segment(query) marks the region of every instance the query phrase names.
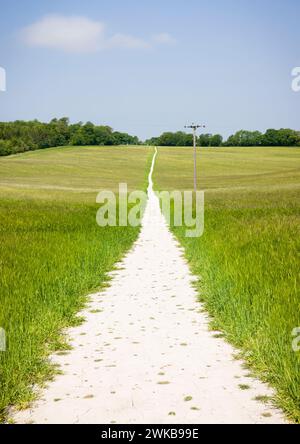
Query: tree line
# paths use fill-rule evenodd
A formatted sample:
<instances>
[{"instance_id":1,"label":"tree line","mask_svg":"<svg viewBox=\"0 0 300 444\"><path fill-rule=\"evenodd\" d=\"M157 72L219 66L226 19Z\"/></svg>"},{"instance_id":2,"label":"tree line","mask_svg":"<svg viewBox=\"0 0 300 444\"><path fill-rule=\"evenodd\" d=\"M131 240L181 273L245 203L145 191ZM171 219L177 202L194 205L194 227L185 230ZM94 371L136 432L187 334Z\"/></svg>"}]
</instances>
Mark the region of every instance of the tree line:
<instances>
[{"instance_id":1,"label":"tree line","mask_svg":"<svg viewBox=\"0 0 300 444\"><path fill-rule=\"evenodd\" d=\"M70 124L69 119L65 117L60 119L54 119L47 123L40 122L36 120L30 121L0 122L0 156L19 153L32 150L69 145L78 146L90 146L137 145L142 144L138 137L130 135L126 133L115 131L109 126L95 125L91 122ZM225 141L220 134L202 134L197 137L197 145L204 147L219 147L223 146L227 147L276 146L300 146L300 132L290 129L270 129L263 133L256 131L249 131L241 130L232 135ZM193 135L180 131L177 132L165 132L161 136L152 138L144 142L145 145L164 146L193 146Z\"/></svg>"},{"instance_id":2,"label":"tree line","mask_svg":"<svg viewBox=\"0 0 300 444\"><path fill-rule=\"evenodd\" d=\"M197 137L197 145L204 147L249 147L253 146L257 147L262 146L300 146L300 132L290 129L269 129L264 133L257 131L250 131L242 130L237 132L226 140L219 134L202 134ZM193 136L180 132L164 132L161 136L152 138L144 142L148 145L161 146L193 146Z\"/></svg>"},{"instance_id":3,"label":"tree line","mask_svg":"<svg viewBox=\"0 0 300 444\"><path fill-rule=\"evenodd\" d=\"M114 131L108 126L97 126L90 122L84 124L81 122L71 125L68 118L62 118L60 119L54 119L47 123L40 122L36 120L27 122L23 121L7 122L0 122L0 156L19 153L40 149L70 145L77 146L100 145L135 145L140 143L139 138L125 133Z\"/></svg>"}]
</instances>

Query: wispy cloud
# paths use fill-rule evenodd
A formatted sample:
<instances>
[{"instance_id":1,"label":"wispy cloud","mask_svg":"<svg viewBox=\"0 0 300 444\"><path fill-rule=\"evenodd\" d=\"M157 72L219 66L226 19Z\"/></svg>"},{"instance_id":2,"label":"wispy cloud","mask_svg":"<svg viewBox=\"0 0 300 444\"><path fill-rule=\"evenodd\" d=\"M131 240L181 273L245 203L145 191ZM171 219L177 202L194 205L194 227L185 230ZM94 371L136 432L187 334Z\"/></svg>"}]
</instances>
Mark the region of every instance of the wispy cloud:
<instances>
[{"instance_id":1,"label":"wispy cloud","mask_svg":"<svg viewBox=\"0 0 300 444\"><path fill-rule=\"evenodd\" d=\"M107 47L112 47L128 49L145 49L150 48L151 45L145 40L128 35L119 33L106 40Z\"/></svg>"},{"instance_id":2,"label":"wispy cloud","mask_svg":"<svg viewBox=\"0 0 300 444\"><path fill-rule=\"evenodd\" d=\"M156 43L163 44L175 44L176 42L176 40L168 33L161 33L153 36L152 40Z\"/></svg>"},{"instance_id":3,"label":"wispy cloud","mask_svg":"<svg viewBox=\"0 0 300 444\"><path fill-rule=\"evenodd\" d=\"M152 39L147 40L130 35L119 33L109 35L103 22L95 21L85 17L79 16L48 15L42 18L38 21L23 29L21 34L25 43L30 46L34 47L49 48L63 51L76 53L93 52L114 48L125 49L146 49L150 48L155 44L168 44L176 42L168 33L163 33L155 35Z\"/></svg>"}]
</instances>

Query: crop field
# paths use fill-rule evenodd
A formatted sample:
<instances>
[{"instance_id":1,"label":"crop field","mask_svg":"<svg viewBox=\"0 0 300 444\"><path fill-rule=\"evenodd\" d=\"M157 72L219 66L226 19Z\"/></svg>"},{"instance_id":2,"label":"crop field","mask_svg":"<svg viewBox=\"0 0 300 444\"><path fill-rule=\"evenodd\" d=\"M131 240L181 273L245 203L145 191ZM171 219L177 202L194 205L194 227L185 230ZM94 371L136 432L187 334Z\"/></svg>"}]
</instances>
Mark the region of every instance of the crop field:
<instances>
[{"instance_id":1,"label":"crop field","mask_svg":"<svg viewBox=\"0 0 300 444\"><path fill-rule=\"evenodd\" d=\"M250 370L274 386L278 392L277 403L295 420L300 420L300 354L292 349L292 330L300 326L299 263L300 235L300 148L211 148L199 150L198 157L199 188L205 191L205 234L199 239L186 238L184 228L171 227L184 247L193 272L199 277L199 294L212 316L212 328L221 330L230 341L241 349L249 364ZM154 176L156 190L187 190L193 187L193 154L191 148L160 148Z\"/></svg>"},{"instance_id":2,"label":"crop field","mask_svg":"<svg viewBox=\"0 0 300 444\"><path fill-rule=\"evenodd\" d=\"M99 191L105 189L117 192L119 183L128 183L128 190L145 189L154 148L136 147L75 147L53 148L0 158L0 326L6 330L7 351L0 354L0 420L5 417L7 407L15 404L26 408L32 397L32 385L45 382L58 371L48 363L47 358L51 352L65 353L67 348L61 333L63 329L81 322L77 315L91 292L108 284L106 274L131 247L138 235L140 229L131 227L100 228L96 223L96 197ZM198 278L199 297L204 303L211 316L213 329L221 331L228 340L240 349L249 366L249 375L257 375L277 389L277 402L293 420L300 421L300 354L292 349L292 331L300 325L299 269L300 223L300 148L210 148L198 150L198 188L205 191L205 233L200 239L185 238L185 227L171 227L185 249L192 271ZM154 171L154 182L156 190L190 190L193 185L193 153L191 148L159 148Z\"/></svg>"},{"instance_id":3,"label":"crop field","mask_svg":"<svg viewBox=\"0 0 300 444\"><path fill-rule=\"evenodd\" d=\"M152 150L141 147L124 148L120 147L109 148L99 147L71 148L67 147L33 152L0 159L0 326L6 330L7 351L0 354L0 417L4 415L7 406L18 403L25 406L31 395L31 385L45 380L54 372L45 359L52 350L64 350L65 345L59 333L66 327L78 322L76 314L83 304L88 293L106 284L106 274L130 247L137 237L139 229L130 227L100 228L96 223L96 198L98 191L105 189L117 191L119 182L127 182L129 189L145 189Z\"/></svg>"}]
</instances>

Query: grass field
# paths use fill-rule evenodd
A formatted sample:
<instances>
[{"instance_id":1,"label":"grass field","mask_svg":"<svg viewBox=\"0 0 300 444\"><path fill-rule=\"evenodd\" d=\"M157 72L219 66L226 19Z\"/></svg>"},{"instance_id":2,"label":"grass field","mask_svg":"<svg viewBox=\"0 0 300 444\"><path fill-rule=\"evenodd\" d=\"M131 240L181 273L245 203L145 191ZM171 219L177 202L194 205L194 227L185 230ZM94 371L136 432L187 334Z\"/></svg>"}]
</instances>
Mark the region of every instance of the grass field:
<instances>
[{"instance_id":1,"label":"grass field","mask_svg":"<svg viewBox=\"0 0 300 444\"><path fill-rule=\"evenodd\" d=\"M45 359L51 351L65 348L59 332L65 327L77 323L76 314L83 304L88 293L106 283L105 275L130 247L140 231L135 228L98 228L95 219L98 206L95 202L98 191L104 189L117 191L119 182L127 182L130 190L145 188L153 151L142 147L74 148L68 147L38 151L0 159L0 326L6 330L8 345L6 353L0 353L0 417L4 417L6 407L11 404L25 404L31 397L31 384L43 381L54 372ZM213 318L212 327L222 330L230 341L242 349L252 369L278 389L278 402L293 419L300 421L300 354L292 351L292 330L300 325L299 272L300 149L290 148L212 148L199 150L199 186L206 191L205 235L199 239L184 238L185 229L172 227L185 249L193 271L199 278L199 292ZM191 148L160 148L154 174L156 188L162 190L187 190L192 188L193 155Z\"/></svg>"},{"instance_id":2,"label":"grass field","mask_svg":"<svg viewBox=\"0 0 300 444\"><path fill-rule=\"evenodd\" d=\"M300 230L300 148L244 148L212 149L200 149L198 157L199 188L206 191L205 233L201 239L186 239L184 228L172 228L184 247L193 271L199 278L199 293L213 318L213 328L222 330L231 342L241 348L252 369L278 389L277 401L294 420L300 421L300 354L292 350L292 330L300 325L299 264ZM154 176L156 190L187 190L193 187L193 154L190 148L160 148Z\"/></svg>"},{"instance_id":3,"label":"grass field","mask_svg":"<svg viewBox=\"0 0 300 444\"><path fill-rule=\"evenodd\" d=\"M54 372L45 359L49 352L65 347L58 332L77 321L75 315L86 299L87 293L105 284L105 275L130 247L138 234L138 228L99 228L96 223L96 213L99 206L95 203L98 191L102 189L117 190L119 182L127 182L129 189L144 189L147 182L147 173L153 151L142 147L132 148L115 147L111 148L86 147L82 148L64 148L43 150L0 159L0 327L5 329L7 337L7 351L0 353L0 418L4 417L6 407L11 404L27 402L31 396L30 388L33 383L41 382Z\"/></svg>"}]
</instances>

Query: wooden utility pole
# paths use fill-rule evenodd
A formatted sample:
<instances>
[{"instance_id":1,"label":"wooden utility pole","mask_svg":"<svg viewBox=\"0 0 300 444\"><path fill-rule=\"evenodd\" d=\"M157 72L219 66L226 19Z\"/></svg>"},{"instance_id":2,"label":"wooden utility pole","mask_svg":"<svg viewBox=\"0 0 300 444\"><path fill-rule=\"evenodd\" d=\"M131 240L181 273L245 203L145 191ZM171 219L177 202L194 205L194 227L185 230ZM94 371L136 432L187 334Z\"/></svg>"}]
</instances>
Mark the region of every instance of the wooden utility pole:
<instances>
[{"instance_id":1,"label":"wooden utility pole","mask_svg":"<svg viewBox=\"0 0 300 444\"><path fill-rule=\"evenodd\" d=\"M197 129L201 128L205 128L205 125L201 125L191 124L193 125L185 126L185 128L192 129L193 131L193 136L194 154L194 190L196 194L197 188Z\"/></svg>"}]
</instances>

